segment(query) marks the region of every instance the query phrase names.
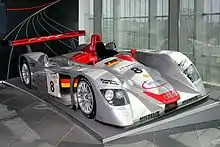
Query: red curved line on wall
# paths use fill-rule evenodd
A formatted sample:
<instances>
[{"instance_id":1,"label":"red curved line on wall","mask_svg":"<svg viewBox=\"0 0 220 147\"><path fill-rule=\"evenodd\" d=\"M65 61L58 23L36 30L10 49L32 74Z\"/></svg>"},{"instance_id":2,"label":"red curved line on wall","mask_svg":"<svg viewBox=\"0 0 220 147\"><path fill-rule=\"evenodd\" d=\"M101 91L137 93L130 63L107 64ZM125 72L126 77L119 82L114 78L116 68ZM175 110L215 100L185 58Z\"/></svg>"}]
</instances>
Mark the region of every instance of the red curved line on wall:
<instances>
[{"instance_id":1,"label":"red curved line on wall","mask_svg":"<svg viewBox=\"0 0 220 147\"><path fill-rule=\"evenodd\" d=\"M8 11L21 11L32 10L41 8L46 6L49 5L55 1L52 1L52 2L44 4L37 6L32 7L20 8L7 8Z\"/></svg>"}]
</instances>

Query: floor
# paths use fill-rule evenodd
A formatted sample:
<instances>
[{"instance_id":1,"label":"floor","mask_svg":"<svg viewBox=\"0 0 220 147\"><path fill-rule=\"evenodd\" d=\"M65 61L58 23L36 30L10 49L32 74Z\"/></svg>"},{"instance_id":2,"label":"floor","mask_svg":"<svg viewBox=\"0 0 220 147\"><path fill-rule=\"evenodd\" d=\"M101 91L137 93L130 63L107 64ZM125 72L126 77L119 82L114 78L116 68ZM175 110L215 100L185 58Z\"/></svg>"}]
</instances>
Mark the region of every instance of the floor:
<instances>
[{"instance_id":1,"label":"floor","mask_svg":"<svg viewBox=\"0 0 220 147\"><path fill-rule=\"evenodd\" d=\"M143 133L117 140L104 145L102 144L91 135L77 125L70 119L59 112L52 106L43 101L42 100L10 87L4 85L0 85L0 146L3 147L97 147L101 146L118 147L134 147L132 146L141 147L220 147L220 117L214 120L207 117L207 122L190 125L162 130L151 131L147 133ZM217 115L220 111L220 107L215 107L211 110L204 112L198 116L192 116L192 118L212 116L216 111ZM220 92L209 89L212 97L217 103L220 95ZM173 125L171 123L163 125Z\"/></svg>"},{"instance_id":2,"label":"floor","mask_svg":"<svg viewBox=\"0 0 220 147\"><path fill-rule=\"evenodd\" d=\"M32 96L28 95L13 88L4 86L1 86L0 91L0 111L9 114L1 118L0 127L0 147L8 147L6 146L14 147L55 147L53 146L62 147L74 146L81 147L89 146L100 144L96 139L79 127L67 118L63 116L53 108L46 103Z\"/></svg>"}]
</instances>

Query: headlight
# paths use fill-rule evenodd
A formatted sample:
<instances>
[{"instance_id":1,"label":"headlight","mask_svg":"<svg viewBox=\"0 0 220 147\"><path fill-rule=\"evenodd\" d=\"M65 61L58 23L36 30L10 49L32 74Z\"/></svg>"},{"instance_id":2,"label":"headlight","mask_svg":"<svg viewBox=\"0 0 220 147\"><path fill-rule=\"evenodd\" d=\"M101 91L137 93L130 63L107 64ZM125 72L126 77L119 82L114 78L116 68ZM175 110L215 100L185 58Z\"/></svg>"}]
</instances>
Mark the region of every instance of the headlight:
<instances>
[{"instance_id":1,"label":"headlight","mask_svg":"<svg viewBox=\"0 0 220 147\"><path fill-rule=\"evenodd\" d=\"M113 90L106 90L104 96L106 99L107 100L109 101L113 99L114 98L114 94Z\"/></svg>"},{"instance_id":2,"label":"headlight","mask_svg":"<svg viewBox=\"0 0 220 147\"><path fill-rule=\"evenodd\" d=\"M118 91L114 93L116 94L115 95L116 99L118 99L119 100L124 98L124 95L122 91Z\"/></svg>"},{"instance_id":3,"label":"headlight","mask_svg":"<svg viewBox=\"0 0 220 147\"><path fill-rule=\"evenodd\" d=\"M129 100L127 94L124 90L120 89L102 89L101 92L106 100L110 105L117 106L122 106L128 104L129 104Z\"/></svg>"},{"instance_id":4,"label":"headlight","mask_svg":"<svg viewBox=\"0 0 220 147\"><path fill-rule=\"evenodd\" d=\"M200 77L198 72L195 67L191 64L184 72L185 75L193 82L197 81Z\"/></svg>"}]
</instances>

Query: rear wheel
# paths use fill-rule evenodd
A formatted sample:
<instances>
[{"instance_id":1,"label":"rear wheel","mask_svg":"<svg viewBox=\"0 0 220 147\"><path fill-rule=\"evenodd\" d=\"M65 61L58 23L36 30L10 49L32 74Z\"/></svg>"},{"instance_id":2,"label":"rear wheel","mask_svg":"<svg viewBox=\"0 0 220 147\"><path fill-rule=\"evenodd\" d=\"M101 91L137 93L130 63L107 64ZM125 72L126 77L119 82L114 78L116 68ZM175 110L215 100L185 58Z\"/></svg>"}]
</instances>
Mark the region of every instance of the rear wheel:
<instances>
[{"instance_id":1,"label":"rear wheel","mask_svg":"<svg viewBox=\"0 0 220 147\"><path fill-rule=\"evenodd\" d=\"M20 66L20 75L23 82L25 86L28 86L26 87L31 88L31 75L30 68L26 60L24 58L22 61L21 59Z\"/></svg>"},{"instance_id":2,"label":"rear wheel","mask_svg":"<svg viewBox=\"0 0 220 147\"><path fill-rule=\"evenodd\" d=\"M79 107L82 112L86 117L91 119L95 117L96 113L96 104L94 92L90 83L86 78L82 77L80 77L79 80L78 85L76 90L76 94Z\"/></svg>"}]
</instances>

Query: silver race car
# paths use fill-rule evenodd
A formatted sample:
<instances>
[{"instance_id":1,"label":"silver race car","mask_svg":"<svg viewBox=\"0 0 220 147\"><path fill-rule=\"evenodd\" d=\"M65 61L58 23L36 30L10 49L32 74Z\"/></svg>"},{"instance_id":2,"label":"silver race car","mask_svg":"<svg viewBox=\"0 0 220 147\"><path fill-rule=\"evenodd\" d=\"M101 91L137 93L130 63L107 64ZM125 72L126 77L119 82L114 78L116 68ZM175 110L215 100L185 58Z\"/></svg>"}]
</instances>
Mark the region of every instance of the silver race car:
<instances>
[{"instance_id":1,"label":"silver race car","mask_svg":"<svg viewBox=\"0 0 220 147\"><path fill-rule=\"evenodd\" d=\"M131 126L135 124L146 122L178 109L197 102L208 97L201 78L195 66L186 56L179 52L171 51L134 50L115 50L115 43L104 44L101 39L101 35L95 34L91 38L91 42L87 44L79 45L80 49L78 51L50 58L46 54L39 52L34 52L21 55L19 59L19 69L22 82L29 88L36 87L42 92L49 94L59 100L63 99L68 100L75 110L80 110L88 119L95 119L101 122L117 126L124 127ZM13 41L12 45L16 46L67 38L84 35L82 32L72 32L72 34L64 34Z\"/></svg>"}]
</instances>

